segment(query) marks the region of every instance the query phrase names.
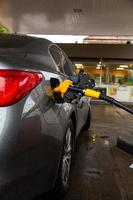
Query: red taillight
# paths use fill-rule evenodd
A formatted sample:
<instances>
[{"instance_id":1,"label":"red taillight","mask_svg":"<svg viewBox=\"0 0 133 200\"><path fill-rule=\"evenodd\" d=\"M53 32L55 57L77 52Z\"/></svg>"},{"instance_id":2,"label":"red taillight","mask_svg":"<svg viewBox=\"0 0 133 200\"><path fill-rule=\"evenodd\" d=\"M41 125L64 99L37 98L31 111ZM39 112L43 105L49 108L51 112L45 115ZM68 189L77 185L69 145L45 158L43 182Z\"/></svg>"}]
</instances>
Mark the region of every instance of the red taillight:
<instances>
[{"instance_id":1,"label":"red taillight","mask_svg":"<svg viewBox=\"0 0 133 200\"><path fill-rule=\"evenodd\" d=\"M35 87L39 84L42 79L42 75L38 73L21 71L13 70L0 70L0 106L8 106L13 104L20 100L25 96Z\"/></svg>"}]
</instances>

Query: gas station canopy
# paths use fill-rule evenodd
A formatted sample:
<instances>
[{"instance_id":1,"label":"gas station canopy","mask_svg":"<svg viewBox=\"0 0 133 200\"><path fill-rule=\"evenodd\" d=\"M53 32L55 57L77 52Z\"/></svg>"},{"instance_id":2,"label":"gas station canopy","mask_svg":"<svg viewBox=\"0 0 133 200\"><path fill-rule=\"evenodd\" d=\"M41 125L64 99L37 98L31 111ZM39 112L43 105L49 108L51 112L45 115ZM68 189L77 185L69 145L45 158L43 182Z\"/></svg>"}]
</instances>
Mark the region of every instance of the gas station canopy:
<instances>
[{"instance_id":1,"label":"gas station canopy","mask_svg":"<svg viewBox=\"0 0 133 200\"><path fill-rule=\"evenodd\" d=\"M133 36L133 24L132 26L133 18L133 1L129 0L66 0L34 0L1 0L0 3L1 10L0 14L1 24L5 26L10 30L14 32L27 33L59 34L58 35L66 34L73 35L71 34L86 35L100 35L129 36Z\"/></svg>"}]
</instances>

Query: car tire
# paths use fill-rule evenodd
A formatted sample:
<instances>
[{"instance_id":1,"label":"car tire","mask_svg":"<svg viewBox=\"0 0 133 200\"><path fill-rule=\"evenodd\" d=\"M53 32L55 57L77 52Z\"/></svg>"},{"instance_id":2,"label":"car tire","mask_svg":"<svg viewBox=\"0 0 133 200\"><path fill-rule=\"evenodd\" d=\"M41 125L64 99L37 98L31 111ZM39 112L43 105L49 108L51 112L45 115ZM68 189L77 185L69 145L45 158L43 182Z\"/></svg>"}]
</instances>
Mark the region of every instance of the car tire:
<instances>
[{"instance_id":1,"label":"car tire","mask_svg":"<svg viewBox=\"0 0 133 200\"><path fill-rule=\"evenodd\" d=\"M89 107L89 109L86 121L83 127L83 130L86 131L90 128L91 122L91 109Z\"/></svg>"},{"instance_id":2,"label":"car tire","mask_svg":"<svg viewBox=\"0 0 133 200\"><path fill-rule=\"evenodd\" d=\"M60 162L60 166L59 168L57 181L56 186L55 192L56 194L56 199L62 199L65 195L68 189L70 181L70 174L72 159L72 157L74 149L74 130L72 120L69 120L67 127L67 130L64 139L63 145L62 154Z\"/></svg>"}]
</instances>

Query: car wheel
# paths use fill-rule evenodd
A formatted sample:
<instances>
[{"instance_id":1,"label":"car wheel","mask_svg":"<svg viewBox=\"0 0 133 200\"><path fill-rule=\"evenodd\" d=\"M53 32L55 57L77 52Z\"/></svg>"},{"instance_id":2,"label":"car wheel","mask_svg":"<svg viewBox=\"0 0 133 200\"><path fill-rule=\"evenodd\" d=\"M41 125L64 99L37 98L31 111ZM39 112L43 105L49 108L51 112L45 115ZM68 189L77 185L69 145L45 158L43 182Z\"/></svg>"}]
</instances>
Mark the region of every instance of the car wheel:
<instances>
[{"instance_id":1,"label":"car wheel","mask_svg":"<svg viewBox=\"0 0 133 200\"><path fill-rule=\"evenodd\" d=\"M72 160L72 157L74 145L74 133L73 124L71 120L69 120L66 133L64 138L62 154L58 175L56 190L56 195L58 195L58 200L59 198L59 197L63 197L65 194L69 186L70 178L70 172Z\"/></svg>"},{"instance_id":2,"label":"car wheel","mask_svg":"<svg viewBox=\"0 0 133 200\"><path fill-rule=\"evenodd\" d=\"M89 107L89 109L86 121L83 127L83 130L86 131L90 128L91 122L91 109Z\"/></svg>"}]
</instances>

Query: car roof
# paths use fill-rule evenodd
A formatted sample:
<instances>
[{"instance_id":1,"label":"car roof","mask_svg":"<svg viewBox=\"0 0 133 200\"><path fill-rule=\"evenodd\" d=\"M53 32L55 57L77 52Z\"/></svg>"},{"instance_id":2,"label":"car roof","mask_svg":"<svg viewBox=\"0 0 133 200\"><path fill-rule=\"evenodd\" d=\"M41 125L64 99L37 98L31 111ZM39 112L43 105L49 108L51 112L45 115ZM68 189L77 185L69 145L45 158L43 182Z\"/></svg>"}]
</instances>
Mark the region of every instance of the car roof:
<instances>
[{"instance_id":1,"label":"car roof","mask_svg":"<svg viewBox=\"0 0 133 200\"><path fill-rule=\"evenodd\" d=\"M24 47L28 45L33 42L41 40L46 42L44 43L52 43L52 42L46 39L40 38L35 37L31 36L16 34L7 34L7 33L5 34L1 33L0 36L0 48L19 48Z\"/></svg>"},{"instance_id":2,"label":"car roof","mask_svg":"<svg viewBox=\"0 0 133 200\"><path fill-rule=\"evenodd\" d=\"M52 43L52 42L48 40L43 38L39 38L31 36L16 34L5 34L1 33L0 36L0 55L9 55L13 54L15 55L19 54L23 55L32 54L48 54L48 48Z\"/></svg>"},{"instance_id":3,"label":"car roof","mask_svg":"<svg viewBox=\"0 0 133 200\"><path fill-rule=\"evenodd\" d=\"M52 43L52 42L46 39L29 36L25 35L13 34L0 34L0 58L4 63L8 58L8 62L15 62L13 61L19 58L20 61L32 63L37 64L40 66L42 65L45 66L50 69L53 64L53 62L51 58L50 60L49 47Z\"/></svg>"}]
</instances>

